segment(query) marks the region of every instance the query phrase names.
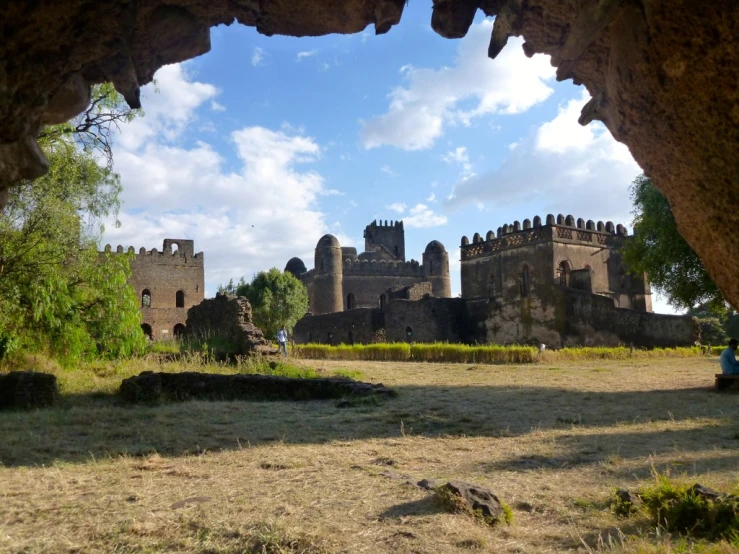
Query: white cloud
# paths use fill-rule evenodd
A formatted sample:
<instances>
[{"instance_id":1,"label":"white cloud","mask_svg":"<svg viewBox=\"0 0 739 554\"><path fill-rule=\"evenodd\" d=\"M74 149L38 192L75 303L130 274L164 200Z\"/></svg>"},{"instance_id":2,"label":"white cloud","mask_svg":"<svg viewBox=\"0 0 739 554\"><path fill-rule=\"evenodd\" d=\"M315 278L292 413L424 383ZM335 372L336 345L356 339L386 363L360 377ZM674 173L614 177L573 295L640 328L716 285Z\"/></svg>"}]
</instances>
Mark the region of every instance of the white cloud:
<instances>
[{"instance_id":1,"label":"white cloud","mask_svg":"<svg viewBox=\"0 0 739 554\"><path fill-rule=\"evenodd\" d=\"M461 165L461 178L464 179L468 178L473 175L472 166L470 162L466 147L458 147L452 151L448 151L446 154L442 155L442 160L448 163L455 163Z\"/></svg>"},{"instance_id":2,"label":"white cloud","mask_svg":"<svg viewBox=\"0 0 739 554\"><path fill-rule=\"evenodd\" d=\"M408 211L410 215L403 218L404 226L410 228L426 228L444 225L447 223L447 217L442 215L437 214L427 206L419 203Z\"/></svg>"},{"instance_id":3,"label":"white cloud","mask_svg":"<svg viewBox=\"0 0 739 554\"><path fill-rule=\"evenodd\" d=\"M436 197L435 193L431 193L427 199L427 202L434 203L432 202L436 202Z\"/></svg>"},{"instance_id":4,"label":"white cloud","mask_svg":"<svg viewBox=\"0 0 739 554\"><path fill-rule=\"evenodd\" d=\"M393 170L389 165L385 164L380 167L380 171L384 172L392 177L397 177L398 173Z\"/></svg>"},{"instance_id":5,"label":"white cloud","mask_svg":"<svg viewBox=\"0 0 739 554\"><path fill-rule=\"evenodd\" d=\"M300 62L305 58L307 58L313 56L318 53L318 50L314 49L309 51L304 51L298 52L296 58L296 62Z\"/></svg>"},{"instance_id":6,"label":"white cloud","mask_svg":"<svg viewBox=\"0 0 739 554\"><path fill-rule=\"evenodd\" d=\"M264 57L264 53L263 49L259 47L255 47L251 59L251 64L256 67L257 66L262 65Z\"/></svg>"},{"instance_id":7,"label":"white cloud","mask_svg":"<svg viewBox=\"0 0 739 554\"><path fill-rule=\"evenodd\" d=\"M115 168L121 175L123 185L121 227L107 226L104 240L113 244L161 248L163 238L187 238L195 240L196 250L205 252L207 292L213 295L215 285L271 267L283 268L290 256L303 256L309 265L315 243L329 228L318 202L323 196L342 193L326 187L322 176L310 166L320 158L322 149L314 139L295 132L292 127L276 130L258 126L246 126L229 134L235 164L231 164L207 142L200 141L184 147L179 135L168 132L175 128L181 130L197 118L198 108L207 109L216 90L213 86L187 81L180 66L167 66L156 75L158 86L164 95L176 82L185 100L172 96L170 106L148 93L145 105L146 117L123 126L114 147ZM133 130L136 141L128 136Z\"/></svg>"},{"instance_id":8,"label":"white cloud","mask_svg":"<svg viewBox=\"0 0 739 554\"><path fill-rule=\"evenodd\" d=\"M226 111L226 107L223 105L214 100L212 101L211 102L211 109L214 111L221 112Z\"/></svg>"},{"instance_id":9,"label":"white cloud","mask_svg":"<svg viewBox=\"0 0 739 554\"><path fill-rule=\"evenodd\" d=\"M522 139L496 171L474 176L457 183L452 194L445 202L446 207L453 209L470 203L482 208L485 203L492 202L499 208L534 203L551 213L571 214L588 219L629 223L631 207L628 191L629 185L641 170L631 156L626 146L615 141L602 124L594 123L583 129L576 121L580 111L588 99L587 92L561 106L555 118L542 124L531 136ZM538 215L521 213L510 219L521 219Z\"/></svg>"},{"instance_id":10,"label":"white cloud","mask_svg":"<svg viewBox=\"0 0 739 554\"><path fill-rule=\"evenodd\" d=\"M392 211L394 211L400 214L404 213L407 207L408 206L404 203L392 203L394 204L387 205L386 208Z\"/></svg>"},{"instance_id":11,"label":"white cloud","mask_svg":"<svg viewBox=\"0 0 739 554\"><path fill-rule=\"evenodd\" d=\"M445 126L457 124L468 125L476 118L490 114L514 114L523 112L550 96L553 90L546 84L555 74L548 57L539 55L531 59L526 58L521 49L522 39L513 37L496 60L490 60L486 55L492 24L488 19L471 27L466 37L460 41L455 66L437 69L415 68L406 64L400 69L405 83L391 91L388 112L363 123L361 134L364 147L368 149L388 145L407 150L429 149L443 133Z\"/></svg>"}]
</instances>

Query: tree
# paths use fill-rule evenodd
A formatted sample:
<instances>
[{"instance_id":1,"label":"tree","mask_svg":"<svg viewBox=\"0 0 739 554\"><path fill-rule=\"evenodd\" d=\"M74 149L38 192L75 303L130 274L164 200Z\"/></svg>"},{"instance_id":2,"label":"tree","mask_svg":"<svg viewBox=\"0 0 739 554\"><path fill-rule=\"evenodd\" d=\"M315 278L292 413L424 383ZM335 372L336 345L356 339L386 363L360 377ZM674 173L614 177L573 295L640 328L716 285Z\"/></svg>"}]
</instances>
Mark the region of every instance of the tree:
<instances>
[{"instance_id":1,"label":"tree","mask_svg":"<svg viewBox=\"0 0 739 554\"><path fill-rule=\"evenodd\" d=\"M646 176L640 174L633 183L631 191L634 207L634 236L627 240L622 248L623 260L634 273L648 273L652 287L666 296L669 303L678 309L689 309L700 304L705 304L715 311L726 311L726 304L721 293L704 267L700 259L687 242L679 233L675 219L668 201Z\"/></svg>"},{"instance_id":2,"label":"tree","mask_svg":"<svg viewBox=\"0 0 739 554\"><path fill-rule=\"evenodd\" d=\"M130 355L145 345L135 293L127 283L130 273L129 255L99 254L97 246L103 230L102 219L117 215L119 207L120 179L108 165L100 166L94 153L96 146L85 147L67 130L69 123L47 129L40 142L50 162L50 171L34 183L24 182L10 189L9 202L0 220L0 356L16 348L48 350L50 354L69 362L99 354L110 356Z\"/></svg>"},{"instance_id":3,"label":"tree","mask_svg":"<svg viewBox=\"0 0 739 554\"><path fill-rule=\"evenodd\" d=\"M251 304L254 324L264 332L266 336L275 337L278 330L283 324L291 331L297 321L304 316L308 309L309 304L307 291L302 282L289 272L282 272L275 267L266 272L262 271L256 275L250 283L245 283L243 277L237 289L237 295L246 297Z\"/></svg>"}]
</instances>

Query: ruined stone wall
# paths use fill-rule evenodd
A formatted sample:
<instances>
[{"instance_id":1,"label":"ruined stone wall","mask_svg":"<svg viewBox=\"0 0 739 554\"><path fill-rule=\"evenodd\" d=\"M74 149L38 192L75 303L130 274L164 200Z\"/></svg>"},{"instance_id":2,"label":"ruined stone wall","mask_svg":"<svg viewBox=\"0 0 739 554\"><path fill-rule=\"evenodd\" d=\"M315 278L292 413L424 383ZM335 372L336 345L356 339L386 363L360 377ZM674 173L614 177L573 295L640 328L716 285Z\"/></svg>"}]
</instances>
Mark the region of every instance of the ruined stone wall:
<instances>
[{"instance_id":1,"label":"ruined stone wall","mask_svg":"<svg viewBox=\"0 0 739 554\"><path fill-rule=\"evenodd\" d=\"M377 308L372 309L361 308L352 310L318 315L307 315L298 321L293 331L293 340L299 344L311 343L332 344L369 344L375 340L378 331L384 328L385 317L383 312Z\"/></svg>"},{"instance_id":2,"label":"ruined stone wall","mask_svg":"<svg viewBox=\"0 0 739 554\"><path fill-rule=\"evenodd\" d=\"M423 276L380 275L369 275L345 274L343 280L344 304L345 310L347 307L347 299L349 294L353 294L356 300L356 308L375 308L380 307L380 297L393 287L401 287L412 286L423 282Z\"/></svg>"},{"instance_id":3,"label":"ruined stone wall","mask_svg":"<svg viewBox=\"0 0 739 554\"><path fill-rule=\"evenodd\" d=\"M665 315L616 307L613 299L584 291L552 285L547 288L540 287L535 295L512 300L496 299L488 303L486 319L484 323L486 342L502 344L519 343L542 343L555 347L581 345L585 346L631 344L638 347L670 347L692 345L697 338L697 327L693 317Z\"/></svg>"},{"instance_id":4,"label":"ruined stone wall","mask_svg":"<svg viewBox=\"0 0 739 554\"><path fill-rule=\"evenodd\" d=\"M142 328L155 339L170 338L185 327L188 308L200 303L204 297L204 256L202 252L194 254L194 241L179 239L165 239L162 251L155 249L147 251L142 247L131 262L132 275L129 281L136 293L142 315ZM146 290L150 294L150 306L144 306L143 295ZM182 305L177 307L178 292L181 293ZM124 253L124 247L118 246L115 252ZM106 244L105 251L110 252L111 246ZM128 247L127 252L133 253L133 247ZM178 248L173 252L173 245Z\"/></svg>"},{"instance_id":5,"label":"ruined stone wall","mask_svg":"<svg viewBox=\"0 0 739 554\"><path fill-rule=\"evenodd\" d=\"M194 338L206 339L210 337L217 337L229 354L267 353L271 351L270 343L264 338L262 331L253 324L251 306L246 298L217 293L216 297L205 300L187 310L186 330L188 335Z\"/></svg>"},{"instance_id":6,"label":"ruined stone wall","mask_svg":"<svg viewBox=\"0 0 739 554\"><path fill-rule=\"evenodd\" d=\"M423 282L408 286L397 286L393 287L386 292L388 300L398 299L411 300L419 300L427 296L433 295L433 288L431 283L427 282Z\"/></svg>"},{"instance_id":7,"label":"ruined stone wall","mask_svg":"<svg viewBox=\"0 0 739 554\"><path fill-rule=\"evenodd\" d=\"M468 342L470 333L465 301L459 298L443 298L427 297L416 301L411 300L393 299L388 305L385 311L385 318L386 340L390 342Z\"/></svg>"}]
</instances>

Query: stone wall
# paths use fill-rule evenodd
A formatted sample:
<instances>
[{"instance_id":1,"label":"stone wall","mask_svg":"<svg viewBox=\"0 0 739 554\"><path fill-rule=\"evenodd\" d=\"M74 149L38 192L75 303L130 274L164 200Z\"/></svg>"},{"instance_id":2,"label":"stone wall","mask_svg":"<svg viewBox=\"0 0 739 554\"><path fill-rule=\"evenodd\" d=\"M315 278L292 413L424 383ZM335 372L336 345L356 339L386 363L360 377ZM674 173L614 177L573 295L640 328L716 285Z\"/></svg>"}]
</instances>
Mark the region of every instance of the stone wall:
<instances>
[{"instance_id":1,"label":"stone wall","mask_svg":"<svg viewBox=\"0 0 739 554\"><path fill-rule=\"evenodd\" d=\"M462 298L443 298L427 297L416 301L410 300L394 299L388 305L385 312L386 341L393 342L468 342L470 333L470 323L467 316L466 303Z\"/></svg>"},{"instance_id":2,"label":"stone wall","mask_svg":"<svg viewBox=\"0 0 739 554\"><path fill-rule=\"evenodd\" d=\"M204 300L199 304L188 309L186 327L188 335L198 338L218 337L230 354L271 353L272 349L270 344L264 337L262 331L253 324L251 307L246 297L238 297L217 293L215 298Z\"/></svg>"},{"instance_id":3,"label":"stone wall","mask_svg":"<svg viewBox=\"0 0 739 554\"><path fill-rule=\"evenodd\" d=\"M58 389L56 377L50 374L26 371L15 371L5 374L0 374L0 408L29 409L46 407L54 404L58 396Z\"/></svg>"},{"instance_id":4,"label":"stone wall","mask_svg":"<svg viewBox=\"0 0 739 554\"><path fill-rule=\"evenodd\" d=\"M612 298L570 288L552 286L548 288L540 288L537 294L513 300L495 299L487 303L484 325L486 342L502 344L519 343L543 343L553 347L572 346L614 346L622 344L651 348L660 347L689 346L698 338L698 328L694 318L687 316L672 316L622 308L618 308Z\"/></svg>"},{"instance_id":5,"label":"stone wall","mask_svg":"<svg viewBox=\"0 0 739 554\"><path fill-rule=\"evenodd\" d=\"M298 321L293 331L293 340L300 344L310 343L333 344L368 344L376 341L378 331L384 328L385 322L385 315L379 308L359 308L354 310L316 315L307 315Z\"/></svg>"},{"instance_id":6,"label":"stone wall","mask_svg":"<svg viewBox=\"0 0 739 554\"><path fill-rule=\"evenodd\" d=\"M164 239L162 251L140 249L131 262L132 275L129 281L136 292L142 316L142 327L145 333L155 339L168 339L183 331L186 323L188 308L200 303L204 297L204 256L202 252L194 253L194 241L182 239ZM143 298L144 291L148 291L150 302L149 306L144 305ZM124 252L124 247L118 246L115 252L120 253ZM182 302L180 307L177 306L178 293ZM111 252L110 245L106 245L105 252ZM127 252L133 252L133 248L129 247Z\"/></svg>"}]
</instances>

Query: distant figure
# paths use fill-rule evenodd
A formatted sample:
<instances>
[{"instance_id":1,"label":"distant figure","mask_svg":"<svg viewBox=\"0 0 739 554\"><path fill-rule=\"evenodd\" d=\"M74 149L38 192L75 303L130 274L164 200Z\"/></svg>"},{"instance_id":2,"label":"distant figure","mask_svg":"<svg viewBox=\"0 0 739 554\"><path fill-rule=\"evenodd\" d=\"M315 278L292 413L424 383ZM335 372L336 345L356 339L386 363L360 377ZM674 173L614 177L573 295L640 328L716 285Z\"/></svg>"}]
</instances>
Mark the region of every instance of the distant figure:
<instances>
[{"instance_id":1,"label":"distant figure","mask_svg":"<svg viewBox=\"0 0 739 554\"><path fill-rule=\"evenodd\" d=\"M739 363L736 359L736 352L739 342L736 338L729 341L729 346L720 354L720 363L723 374L730 375L739 375Z\"/></svg>"},{"instance_id":2,"label":"distant figure","mask_svg":"<svg viewBox=\"0 0 739 554\"><path fill-rule=\"evenodd\" d=\"M286 330L284 325L277 331L277 339L279 344L278 353L283 351L284 356L288 356L287 345L288 338L288 334Z\"/></svg>"}]
</instances>

